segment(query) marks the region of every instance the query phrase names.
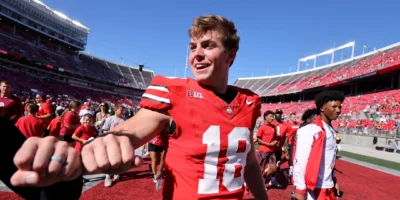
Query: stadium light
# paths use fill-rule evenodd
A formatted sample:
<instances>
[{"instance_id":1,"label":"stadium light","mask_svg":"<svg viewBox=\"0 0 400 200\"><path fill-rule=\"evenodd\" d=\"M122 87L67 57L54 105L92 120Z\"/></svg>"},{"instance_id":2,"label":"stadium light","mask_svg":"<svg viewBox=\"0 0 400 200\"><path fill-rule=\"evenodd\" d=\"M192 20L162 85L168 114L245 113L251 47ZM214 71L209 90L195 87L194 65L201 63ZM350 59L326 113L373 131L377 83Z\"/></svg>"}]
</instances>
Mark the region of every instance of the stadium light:
<instances>
[{"instance_id":1,"label":"stadium light","mask_svg":"<svg viewBox=\"0 0 400 200\"><path fill-rule=\"evenodd\" d=\"M317 67L316 66L316 61L317 57L324 55L327 55L332 54L332 58L331 63L334 63L334 55L335 51L346 48L351 47L352 47L352 53L351 58L355 57L354 56L354 52L355 42L353 41L338 47L330 49L318 54L316 54L302 58L298 60L298 66L297 71L301 70L300 69L300 63L303 62L310 60L314 60L314 64L313 68Z\"/></svg>"}]
</instances>

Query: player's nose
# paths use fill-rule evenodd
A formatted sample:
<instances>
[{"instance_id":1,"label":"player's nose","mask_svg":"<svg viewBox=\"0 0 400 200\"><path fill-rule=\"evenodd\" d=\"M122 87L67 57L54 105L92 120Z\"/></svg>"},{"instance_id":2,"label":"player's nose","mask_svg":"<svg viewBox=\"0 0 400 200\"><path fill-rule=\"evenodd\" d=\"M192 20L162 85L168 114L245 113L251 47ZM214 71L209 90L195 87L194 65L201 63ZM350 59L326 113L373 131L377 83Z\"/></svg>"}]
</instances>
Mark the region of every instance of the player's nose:
<instances>
[{"instance_id":1,"label":"player's nose","mask_svg":"<svg viewBox=\"0 0 400 200\"><path fill-rule=\"evenodd\" d=\"M200 59L201 61L204 57L204 49L200 47L197 47L193 53L194 58L198 60Z\"/></svg>"}]
</instances>

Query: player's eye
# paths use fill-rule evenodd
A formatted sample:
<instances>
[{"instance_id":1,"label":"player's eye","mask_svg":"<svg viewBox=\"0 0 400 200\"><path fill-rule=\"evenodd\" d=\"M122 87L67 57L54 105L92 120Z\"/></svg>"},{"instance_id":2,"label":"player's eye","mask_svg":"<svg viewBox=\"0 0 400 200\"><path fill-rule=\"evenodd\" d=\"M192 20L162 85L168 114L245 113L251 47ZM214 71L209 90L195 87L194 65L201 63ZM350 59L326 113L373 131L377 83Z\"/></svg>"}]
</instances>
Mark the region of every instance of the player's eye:
<instances>
[{"instance_id":1,"label":"player's eye","mask_svg":"<svg viewBox=\"0 0 400 200\"><path fill-rule=\"evenodd\" d=\"M203 48L210 49L214 48L216 46L214 44L210 43L205 43L203 46Z\"/></svg>"}]
</instances>

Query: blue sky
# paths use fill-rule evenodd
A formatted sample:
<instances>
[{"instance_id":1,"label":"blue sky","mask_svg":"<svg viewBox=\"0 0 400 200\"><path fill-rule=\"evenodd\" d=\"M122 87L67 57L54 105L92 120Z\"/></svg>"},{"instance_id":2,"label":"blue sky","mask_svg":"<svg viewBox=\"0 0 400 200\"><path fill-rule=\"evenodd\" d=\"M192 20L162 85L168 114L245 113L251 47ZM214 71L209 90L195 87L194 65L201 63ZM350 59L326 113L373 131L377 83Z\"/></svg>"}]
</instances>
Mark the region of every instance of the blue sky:
<instances>
[{"instance_id":1,"label":"blue sky","mask_svg":"<svg viewBox=\"0 0 400 200\"><path fill-rule=\"evenodd\" d=\"M91 54L117 62L121 62L120 57L124 57L124 63L132 65L136 62L143 62L158 75L183 77L185 63L186 49L189 39L187 32L194 17L210 13L222 15L235 22L238 32L241 37L240 48L235 62L231 69L229 82L233 83L238 77L260 76L287 73L297 67L297 60L302 58L352 41L356 42L355 55L361 54L364 45L371 49L380 48L399 41L400 29L398 25L400 1L396 0L318 0L296 1L283 0L279 1L209 0L196 1L172 0L147 0L143 1L129 0L100 1L95 0L42 0L50 7L65 14L69 17L82 23L91 29L86 51ZM337 53L335 61L341 60L341 55L350 56L350 48ZM330 57L326 56L318 59L317 65L323 65L330 61ZM308 67L303 63L301 69Z\"/></svg>"}]
</instances>

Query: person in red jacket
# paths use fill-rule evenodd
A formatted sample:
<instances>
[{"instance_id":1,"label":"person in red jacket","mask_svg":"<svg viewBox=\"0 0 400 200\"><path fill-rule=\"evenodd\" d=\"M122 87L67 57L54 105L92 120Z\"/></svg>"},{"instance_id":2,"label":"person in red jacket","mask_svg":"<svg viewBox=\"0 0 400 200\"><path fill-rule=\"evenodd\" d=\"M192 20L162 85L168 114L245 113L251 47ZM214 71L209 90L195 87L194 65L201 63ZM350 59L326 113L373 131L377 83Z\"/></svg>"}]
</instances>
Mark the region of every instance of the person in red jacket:
<instances>
[{"instance_id":1,"label":"person in red jacket","mask_svg":"<svg viewBox=\"0 0 400 200\"><path fill-rule=\"evenodd\" d=\"M33 137L42 137L44 136L44 132L46 127L42 120L36 118L36 113L38 112L39 108L36 104L29 104L27 108L28 114L27 116L24 116L20 118L19 119L15 125L16 125L21 132L26 138Z\"/></svg>"},{"instance_id":2,"label":"person in red jacket","mask_svg":"<svg viewBox=\"0 0 400 200\"><path fill-rule=\"evenodd\" d=\"M10 82L4 80L0 82L0 115L1 115L9 119L14 123L16 123L21 116L23 111L22 110L22 105L21 100L17 97L11 94L12 88Z\"/></svg>"},{"instance_id":3,"label":"person in red jacket","mask_svg":"<svg viewBox=\"0 0 400 200\"><path fill-rule=\"evenodd\" d=\"M295 199L302 200L306 199L327 200L325 199L334 200L334 189L335 177L334 170L336 158L336 150L337 146L336 141L336 133L332 127L331 123L338 118L341 113L342 103L344 100L344 96L341 92L329 90L326 90L316 95L315 100L316 107L320 113L313 122L300 128L297 132L296 138L294 142L294 153L295 157L294 162L294 170L293 174L295 190Z\"/></svg>"}]
</instances>

